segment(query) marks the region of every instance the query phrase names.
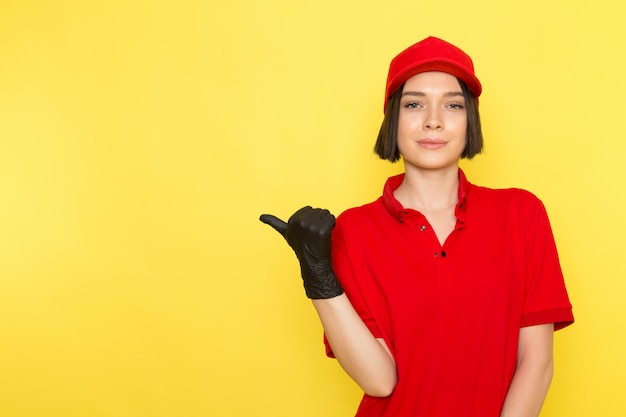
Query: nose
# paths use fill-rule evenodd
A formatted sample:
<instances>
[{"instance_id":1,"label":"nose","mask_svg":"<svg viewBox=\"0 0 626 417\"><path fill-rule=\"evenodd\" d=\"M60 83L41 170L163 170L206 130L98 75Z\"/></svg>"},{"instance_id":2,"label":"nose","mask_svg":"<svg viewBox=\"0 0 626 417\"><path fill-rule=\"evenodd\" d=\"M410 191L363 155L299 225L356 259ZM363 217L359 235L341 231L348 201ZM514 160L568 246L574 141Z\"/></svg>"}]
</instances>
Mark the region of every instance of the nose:
<instances>
[{"instance_id":1,"label":"nose","mask_svg":"<svg viewBox=\"0 0 626 417\"><path fill-rule=\"evenodd\" d=\"M441 116L440 111L436 108L431 107L425 116L424 123L424 128L427 130L439 130L443 128L443 120Z\"/></svg>"}]
</instances>

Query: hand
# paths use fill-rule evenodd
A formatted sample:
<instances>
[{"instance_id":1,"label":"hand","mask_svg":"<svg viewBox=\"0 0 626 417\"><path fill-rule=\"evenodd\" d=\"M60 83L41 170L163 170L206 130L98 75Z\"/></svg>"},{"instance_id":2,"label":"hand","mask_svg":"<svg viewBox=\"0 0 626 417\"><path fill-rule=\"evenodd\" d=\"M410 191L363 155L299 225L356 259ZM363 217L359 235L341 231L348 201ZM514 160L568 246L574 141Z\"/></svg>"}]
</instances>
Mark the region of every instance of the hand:
<instances>
[{"instance_id":1,"label":"hand","mask_svg":"<svg viewBox=\"0 0 626 417\"><path fill-rule=\"evenodd\" d=\"M292 215L287 223L272 215L266 214L261 215L260 220L271 226L282 235L295 252L299 260L306 294L310 299L326 299L336 297L344 292L332 268L331 255L331 244L330 237L335 224L335 217L326 209L315 209L308 206L302 208Z\"/></svg>"}]
</instances>

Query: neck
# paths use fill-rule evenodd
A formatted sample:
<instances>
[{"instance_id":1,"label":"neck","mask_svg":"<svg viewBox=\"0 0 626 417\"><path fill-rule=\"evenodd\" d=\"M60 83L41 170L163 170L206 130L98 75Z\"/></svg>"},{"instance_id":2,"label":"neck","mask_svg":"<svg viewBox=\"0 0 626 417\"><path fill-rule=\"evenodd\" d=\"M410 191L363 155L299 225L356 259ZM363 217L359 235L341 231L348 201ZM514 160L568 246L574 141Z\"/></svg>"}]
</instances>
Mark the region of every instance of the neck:
<instances>
[{"instance_id":1,"label":"neck","mask_svg":"<svg viewBox=\"0 0 626 417\"><path fill-rule=\"evenodd\" d=\"M458 188L459 184L458 171L458 165L444 170L405 169L405 176L401 185L394 191L394 195L399 202L406 208L410 208L415 209L423 213L435 213L453 209L458 201Z\"/></svg>"}]
</instances>

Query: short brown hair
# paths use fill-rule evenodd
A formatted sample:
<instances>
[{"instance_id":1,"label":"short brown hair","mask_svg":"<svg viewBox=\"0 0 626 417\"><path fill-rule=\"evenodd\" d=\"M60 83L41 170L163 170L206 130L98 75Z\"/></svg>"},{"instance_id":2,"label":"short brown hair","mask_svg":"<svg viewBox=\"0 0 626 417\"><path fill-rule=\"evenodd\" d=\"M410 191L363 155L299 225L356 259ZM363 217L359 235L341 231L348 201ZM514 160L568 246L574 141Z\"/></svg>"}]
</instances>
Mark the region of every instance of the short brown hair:
<instances>
[{"instance_id":1,"label":"short brown hair","mask_svg":"<svg viewBox=\"0 0 626 417\"><path fill-rule=\"evenodd\" d=\"M395 162L400 159L400 153L397 144L398 124L401 98L404 86L402 84L388 100L384 116L374 149L375 152L381 159ZM466 145L460 156L462 158L471 159L476 155L482 152L483 148L483 138L477 98L468 88L463 81L458 80L461 87L466 104L467 117L466 140Z\"/></svg>"}]
</instances>

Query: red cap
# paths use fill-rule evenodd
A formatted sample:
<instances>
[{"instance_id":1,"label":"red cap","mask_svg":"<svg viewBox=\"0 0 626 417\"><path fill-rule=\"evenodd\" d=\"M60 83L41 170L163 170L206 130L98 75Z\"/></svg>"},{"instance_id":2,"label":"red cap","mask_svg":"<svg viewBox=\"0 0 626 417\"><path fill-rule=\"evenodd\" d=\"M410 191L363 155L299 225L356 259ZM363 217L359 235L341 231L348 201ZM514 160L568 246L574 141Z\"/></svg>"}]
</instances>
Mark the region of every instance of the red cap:
<instances>
[{"instance_id":1,"label":"red cap","mask_svg":"<svg viewBox=\"0 0 626 417\"><path fill-rule=\"evenodd\" d=\"M478 99L482 91L481 83L475 75L473 63L470 57L459 48L447 42L435 37L428 37L409 47L394 58L390 65L387 81L384 108L386 108L387 102L397 89L413 76L419 73L430 71L439 71L451 74L463 81Z\"/></svg>"}]
</instances>

